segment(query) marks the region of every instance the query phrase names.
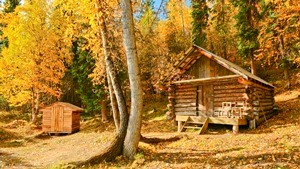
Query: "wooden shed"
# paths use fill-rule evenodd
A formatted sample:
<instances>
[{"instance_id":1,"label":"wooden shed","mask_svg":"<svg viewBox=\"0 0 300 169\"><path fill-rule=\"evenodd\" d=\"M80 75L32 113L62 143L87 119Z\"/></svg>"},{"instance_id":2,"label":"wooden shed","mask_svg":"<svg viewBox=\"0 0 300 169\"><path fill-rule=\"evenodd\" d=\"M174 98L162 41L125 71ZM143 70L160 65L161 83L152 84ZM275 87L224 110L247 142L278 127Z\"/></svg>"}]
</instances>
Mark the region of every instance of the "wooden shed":
<instances>
[{"instance_id":1,"label":"wooden shed","mask_svg":"<svg viewBox=\"0 0 300 169\"><path fill-rule=\"evenodd\" d=\"M69 103L61 102L57 102L53 104L46 107L42 109L39 110L44 113L43 114L42 125L43 132L48 133L72 133L80 130L80 112L84 111L83 110L82 108L76 106Z\"/></svg>"},{"instance_id":2,"label":"wooden shed","mask_svg":"<svg viewBox=\"0 0 300 169\"><path fill-rule=\"evenodd\" d=\"M194 45L176 62L170 76L164 80L168 82L169 100L167 116L170 118L175 118L178 123L178 131L181 132L188 128L199 128L201 134L205 131L209 123L218 124L233 125L233 132L238 132L240 125L249 125L253 128L269 118L273 115L274 99L274 86L245 70L235 64L204 49L198 46Z\"/></svg>"}]
</instances>

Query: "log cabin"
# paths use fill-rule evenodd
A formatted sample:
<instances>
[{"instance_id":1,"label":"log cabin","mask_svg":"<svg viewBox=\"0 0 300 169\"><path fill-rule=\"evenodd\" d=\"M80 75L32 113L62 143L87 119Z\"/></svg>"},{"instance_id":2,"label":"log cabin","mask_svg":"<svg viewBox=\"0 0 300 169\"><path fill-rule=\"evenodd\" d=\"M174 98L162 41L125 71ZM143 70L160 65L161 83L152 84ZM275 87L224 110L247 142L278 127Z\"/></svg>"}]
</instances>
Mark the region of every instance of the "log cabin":
<instances>
[{"instance_id":1,"label":"log cabin","mask_svg":"<svg viewBox=\"0 0 300 169\"><path fill-rule=\"evenodd\" d=\"M254 128L261 123L265 121L273 115L274 101L274 86L259 77L254 75L235 64L204 49L198 46L194 45L174 64L174 69L165 80L168 84L168 98L169 102L168 107L167 118L175 119L178 123L178 132L184 131L188 128L200 128L199 134L204 133L207 128L208 124L215 124L232 125L233 132L237 134L240 125L249 125L250 128Z\"/></svg>"},{"instance_id":2,"label":"log cabin","mask_svg":"<svg viewBox=\"0 0 300 169\"><path fill-rule=\"evenodd\" d=\"M57 102L43 108L38 111L43 112L42 124L42 128L43 132L48 133L72 133L76 132L80 130L80 113L84 110L81 108L76 106L69 103L61 102Z\"/></svg>"}]
</instances>

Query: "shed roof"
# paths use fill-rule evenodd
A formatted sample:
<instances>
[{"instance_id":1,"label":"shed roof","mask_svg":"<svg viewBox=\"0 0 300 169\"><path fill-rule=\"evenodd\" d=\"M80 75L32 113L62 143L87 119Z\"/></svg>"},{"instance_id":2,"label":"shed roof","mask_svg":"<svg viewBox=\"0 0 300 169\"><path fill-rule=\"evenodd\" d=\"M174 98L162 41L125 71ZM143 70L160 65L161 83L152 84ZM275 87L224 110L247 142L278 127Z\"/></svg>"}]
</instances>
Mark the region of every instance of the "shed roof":
<instances>
[{"instance_id":1,"label":"shed roof","mask_svg":"<svg viewBox=\"0 0 300 169\"><path fill-rule=\"evenodd\" d=\"M191 46L186 52L174 65L176 69L170 74L172 75L167 78L168 81L174 81L178 75L181 75L185 73L201 56L204 56L216 62L234 73L241 76L246 79L252 79L268 86L274 88L274 86L257 76L247 71L235 64L227 60L208 51L196 45ZM190 55L195 51L200 53L202 55L196 55L198 56Z\"/></svg>"},{"instance_id":2,"label":"shed roof","mask_svg":"<svg viewBox=\"0 0 300 169\"><path fill-rule=\"evenodd\" d=\"M81 112L85 110L81 108L72 104L64 102L56 102L52 104L45 107L41 109L38 110L41 111L46 111L51 109L51 107L57 106L61 106L66 107L73 111L77 111Z\"/></svg>"}]
</instances>

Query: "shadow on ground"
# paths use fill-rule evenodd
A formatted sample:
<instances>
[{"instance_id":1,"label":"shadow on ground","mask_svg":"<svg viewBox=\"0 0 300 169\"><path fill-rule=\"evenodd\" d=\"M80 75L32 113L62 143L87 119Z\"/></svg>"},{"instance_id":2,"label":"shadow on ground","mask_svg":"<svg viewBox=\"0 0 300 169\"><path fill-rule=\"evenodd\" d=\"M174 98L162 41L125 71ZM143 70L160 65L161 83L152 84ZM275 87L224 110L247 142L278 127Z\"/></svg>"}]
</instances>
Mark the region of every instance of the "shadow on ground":
<instances>
[{"instance_id":1,"label":"shadow on ground","mask_svg":"<svg viewBox=\"0 0 300 169\"><path fill-rule=\"evenodd\" d=\"M30 168L33 167L29 164L25 162L21 159L18 157L14 156L11 154L4 152L0 151L0 168L12 168L20 166L23 168L26 167L26 168Z\"/></svg>"}]
</instances>

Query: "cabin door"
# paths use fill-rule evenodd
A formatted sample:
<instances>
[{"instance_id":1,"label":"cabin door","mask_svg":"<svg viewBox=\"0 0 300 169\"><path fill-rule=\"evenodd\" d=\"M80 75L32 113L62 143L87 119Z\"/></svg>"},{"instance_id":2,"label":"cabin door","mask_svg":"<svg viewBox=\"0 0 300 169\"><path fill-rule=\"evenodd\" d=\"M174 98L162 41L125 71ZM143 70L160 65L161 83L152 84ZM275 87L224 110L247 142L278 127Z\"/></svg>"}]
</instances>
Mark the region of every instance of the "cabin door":
<instances>
[{"instance_id":1,"label":"cabin door","mask_svg":"<svg viewBox=\"0 0 300 169\"><path fill-rule=\"evenodd\" d=\"M63 130L64 122L63 124L64 120L64 108L61 106L56 106L52 108L51 125L51 131L54 132L62 132Z\"/></svg>"},{"instance_id":2,"label":"cabin door","mask_svg":"<svg viewBox=\"0 0 300 169\"><path fill-rule=\"evenodd\" d=\"M199 115L206 116L212 116L213 114L213 104L214 106L213 99L214 101L213 92L213 85L202 85L197 87L197 106L199 113L200 111Z\"/></svg>"}]
</instances>

